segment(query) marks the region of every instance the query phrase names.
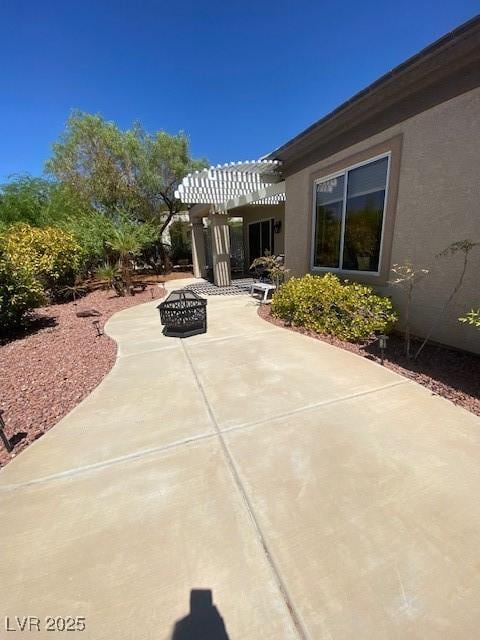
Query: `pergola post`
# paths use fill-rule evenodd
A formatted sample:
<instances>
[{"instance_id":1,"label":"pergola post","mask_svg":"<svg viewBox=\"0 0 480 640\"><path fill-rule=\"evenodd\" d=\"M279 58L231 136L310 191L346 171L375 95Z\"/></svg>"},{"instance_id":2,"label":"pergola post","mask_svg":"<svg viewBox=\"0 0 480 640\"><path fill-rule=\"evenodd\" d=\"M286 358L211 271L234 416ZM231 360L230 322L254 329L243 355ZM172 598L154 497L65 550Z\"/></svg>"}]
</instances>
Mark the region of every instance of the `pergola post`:
<instances>
[{"instance_id":1,"label":"pergola post","mask_svg":"<svg viewBox=\"0 0 480 640\"><path fill-rule=\"evenodd\" d=\"M229 286L231 282L230 247L230 238L228 222L228 215L215 213L209 216L211 224L212 257L214 282L215 286Z\"/></svg>"},{"instance_id":2,"label":"pergola post","mask_svg":"<svg viewBox=\"0 0 480 640\"><path fill-rule=\"evenodd\" d=\"M194 278L206 278L206 262L205 239L203 223L202 219L191 221L192 255Z\"/></svg>"}]
</instances>

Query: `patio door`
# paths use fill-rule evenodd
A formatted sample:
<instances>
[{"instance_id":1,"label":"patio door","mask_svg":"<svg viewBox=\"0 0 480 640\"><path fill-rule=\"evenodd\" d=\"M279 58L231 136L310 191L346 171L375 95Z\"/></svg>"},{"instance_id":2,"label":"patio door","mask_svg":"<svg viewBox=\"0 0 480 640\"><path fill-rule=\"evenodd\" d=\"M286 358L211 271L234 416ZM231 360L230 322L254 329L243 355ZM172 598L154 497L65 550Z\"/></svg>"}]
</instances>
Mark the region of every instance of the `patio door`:
<instances>
[{"instance_id":1,"label":"patio door","mask_svg":"<svg viewBox=\"0 0 480 640\"><path fill-rule=\"evenodd\" d=\"M257 258L265 255L266 252L274 255L274 245L273 218L256 222L249 223L248 239L249 243L249 258L250 264Z\"/></svg>"}]
</instances>

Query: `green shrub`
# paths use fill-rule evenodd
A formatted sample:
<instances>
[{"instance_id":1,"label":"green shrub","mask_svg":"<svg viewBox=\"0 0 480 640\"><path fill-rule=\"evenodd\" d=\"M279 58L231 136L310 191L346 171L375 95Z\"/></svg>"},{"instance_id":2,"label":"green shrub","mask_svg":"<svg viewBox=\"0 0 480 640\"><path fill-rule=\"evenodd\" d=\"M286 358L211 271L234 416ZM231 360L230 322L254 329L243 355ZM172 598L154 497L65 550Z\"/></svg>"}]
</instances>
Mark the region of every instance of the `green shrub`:
<instances>
[{"instance_id":1,"label":"green shrub","mask_svg":"<svg viewBox=\"0 0 480 640\"><path fill-rule=\"evenodd\" d=\"M3 336L15 329L20 325L25 313L38 306L43 303L43 291L39 281L35 279L29 271L11 262L6 255L0 252L0 335Z\"/></svg>"},{"instance_id":2,"label":"green shrub","mask_svg":"<svg viewBox=\"0 0 480 640\"><path fill-rule=\"evenodd\" d=\"M23 223L10 226L0 237L0 248L14 269L21 270L27 273L28 277L37 281L49 298L56 299L64 287L73 284L82 258L82 250L73 235L56 227L35 228Z\"/></svg>"},{"instance_id":3,"label":"green shrub","mask_svg":"<svg viewBox=\"0 0 480 640\"><path fill-rule=\"evenodd\" d=\"M292 278L280 287L273 297L272 304L272 314L285 321L321 333L332 335L345 340L356 341L368 338L378 332L388 331L397 320L390 299L376 295L370 287L356 283L345 283L332 273L321 276L307 275L301 278Z\"/></svg>"},{"instance_id":4,"label":"green shrub","mask_svg":"<svg viewBox=\"0 0 480 640\"><path fill-rule=\"evenodd\" d=\"M114 224L108 217L96 212L90 212L86 214L82 213L70 216L60 223L62 229L73 236L77 242L82 248L82 260L81 267L82 272L87 273L92 271L105 260L107 242L111 237L114 230Z\"/></svg>"}]
</instances>

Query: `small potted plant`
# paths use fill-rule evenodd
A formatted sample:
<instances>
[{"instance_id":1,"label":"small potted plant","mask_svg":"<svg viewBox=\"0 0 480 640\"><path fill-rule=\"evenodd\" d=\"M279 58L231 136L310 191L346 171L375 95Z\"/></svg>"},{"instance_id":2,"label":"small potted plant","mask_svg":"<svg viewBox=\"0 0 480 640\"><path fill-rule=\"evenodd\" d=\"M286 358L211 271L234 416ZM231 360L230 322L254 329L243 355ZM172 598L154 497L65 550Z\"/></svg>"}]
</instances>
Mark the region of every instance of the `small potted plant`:
<instances>
[{"instance_id":1,"label":"small potted plant","mask_svg":"<svg viewBox=\"0 0 480 640\"><path fill-rule=\"evenodd\" d=\"M283 260L283 256L273 256L267 253L266 255L255 259L249 269L260 274L266 273L271 282L278 288L285 280L289 270L284 267Z\"/></svg>"}]
</instances>

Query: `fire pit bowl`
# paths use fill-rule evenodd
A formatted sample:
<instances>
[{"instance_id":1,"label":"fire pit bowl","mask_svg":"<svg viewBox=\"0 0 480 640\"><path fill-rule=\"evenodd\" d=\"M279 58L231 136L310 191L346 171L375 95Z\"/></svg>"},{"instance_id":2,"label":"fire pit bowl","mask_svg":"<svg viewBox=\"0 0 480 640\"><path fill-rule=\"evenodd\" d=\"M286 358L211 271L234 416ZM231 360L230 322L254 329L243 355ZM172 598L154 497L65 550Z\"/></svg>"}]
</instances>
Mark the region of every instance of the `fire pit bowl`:
<instances>
[{"instance_id":1,"label":"fire pit bowl","mask_svg":"<svg viewBox=\"0 0 480 640\"><path fill-rule=\"evenodd\" d=\"M207 329L207 316L206 312L207 300L198 296L195 292L184 289L172 291L166 299L156 307L159 309L161 323L164 325L164 335L172 337L179 337L183 338L202 333L206 333Z\"/></svg>"}]
</instances>

